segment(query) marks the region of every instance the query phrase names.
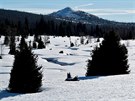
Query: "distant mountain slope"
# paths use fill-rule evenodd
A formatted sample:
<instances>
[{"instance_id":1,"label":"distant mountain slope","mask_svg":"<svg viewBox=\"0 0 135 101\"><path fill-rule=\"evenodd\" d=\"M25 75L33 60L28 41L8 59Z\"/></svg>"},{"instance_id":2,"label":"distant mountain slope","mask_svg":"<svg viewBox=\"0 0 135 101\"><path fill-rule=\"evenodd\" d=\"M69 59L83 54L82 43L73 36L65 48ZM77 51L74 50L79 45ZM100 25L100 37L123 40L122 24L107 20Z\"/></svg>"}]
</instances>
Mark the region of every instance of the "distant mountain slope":
<instances>
[{"instance_id":1,"label":"distant mountain slope","mask_svg":"<svg viewBox=\"0 0 135 101\"><path fill-rule=\"evenodd\" d=\"M103 25L109 25L107 24L111 25L114 24L121 25L126 24L127 26L127 24L131 25L135 25L135 23L123 23L112 21L107 20L103 19L91 14L81 11L75 11L68 7L65 8L56 12L52 13L48 15L43 15L45 20L53 20L57 22L58 22L62 20L63 21L68 21L77 23L80 22L84 24ZM32 24L39 20L41 17L41 15L40 14L36 14L24 12L19 11L11 10L0 9L0 21L2 21L6 19L7 19L14 22L20 21L23 22L26 16L28 19L30 24Z\"/></svg>"},{"instance_id":2,"label":"distant mountain slope","mask_svg":"<svg viewBox=\"0 0 135 101\"><path fill-rule=\"evenodd\" d=\"M88 24L91 24L98 25L96 24L101 25L116 24L124 24L124 23L122 23L118 22L120 23L113 21L111 21L103 19L91 14L81 11L75 11L70 8L71 7L67 7L63 9L53 13L49 14L51 16L56 18L57 19L65 20L75 22L80 22ZM128 23L125 23L125 25L126 24Z\"/></svg>"},{"instance_id":3,"label":"distant mountain slope","mask_svg":"<svg viewBox=\"0 0 135 101\"><path fill-rule=\"evenodd\" d=\"M90 24L94 21L98 21L101 19L96 16L86 13L82 11L75 11L68 7L65 8L56 12L50 14L50 16L52 16L56 18L62 19L65 20L63 19L68 20L69 20L77 22L88 23Z\"/></svg>"}]
</instances>

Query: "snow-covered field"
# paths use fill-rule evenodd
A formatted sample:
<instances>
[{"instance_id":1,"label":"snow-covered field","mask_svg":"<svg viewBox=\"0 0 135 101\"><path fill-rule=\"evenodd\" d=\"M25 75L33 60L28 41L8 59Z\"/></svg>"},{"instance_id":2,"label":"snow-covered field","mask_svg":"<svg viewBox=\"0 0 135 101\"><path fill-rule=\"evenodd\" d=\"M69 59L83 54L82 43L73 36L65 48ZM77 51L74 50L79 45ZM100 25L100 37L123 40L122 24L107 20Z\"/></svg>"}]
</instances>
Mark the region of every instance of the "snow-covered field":
<instances>
[{"instance_id":1,"label":"snow-covered field","mask_svg":"<svg viewBox=\"0 0 135 101\"><path fill-rule=\"evenodd\" d=\"M4 48L4 53L3 58L0 62L0 100L3 101L135 101L135 40L128 40L129 45L128 46L129 57L129 61L131 73L128 75L105 76L99 77L95 76L86 78L85 76L86 70L87 60L91 58L90 53L93 49L97 43L95 43L93 38L91 43L87 45L81 45L72 47L69 47L70 43L69 42L69 38L65 37L64 38L60 37L50 37L51 44L48 45L46 49L39 49L33 50L34 53L38 55L38 64L43 66L43 85L42 87L43 91L41 92L29 94L20 94L10 93L5 90L8 86L10 75L10 71L12 67L14 59L14 56L8 54L9 48L7 47ZM78 75L80 81L65 81L68 72L70 72L73 77L77 75ZM77 42L79 45L80 40L77 40L77 37L73 37L71 38L72 42L79 41ZM126 40L121 42L127 44ZM58 53L61 51L65 52L62 54Z\"/></svg>"}]
</instances>

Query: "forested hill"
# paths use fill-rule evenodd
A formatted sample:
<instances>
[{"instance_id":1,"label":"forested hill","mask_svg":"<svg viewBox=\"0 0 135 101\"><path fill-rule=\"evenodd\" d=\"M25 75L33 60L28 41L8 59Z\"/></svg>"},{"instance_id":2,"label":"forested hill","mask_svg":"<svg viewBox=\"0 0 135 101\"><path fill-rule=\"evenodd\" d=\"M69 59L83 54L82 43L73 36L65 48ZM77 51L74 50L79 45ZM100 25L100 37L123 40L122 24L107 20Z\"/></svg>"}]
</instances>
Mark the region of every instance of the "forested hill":
<instances>
[{"instance_id":1,"label":"forested hill","mask_svg":"<svg viewBox=\"0 0 135 101\"><path fill-rule=\"evenodd\" d=\"M28 18L30 24L31 23L36 23L36 21L39 21L41 17L41 15L39 14L30 13L26 12L18 11L14 10L10 10L0 9L0 21L2 21L2 23L5 19L15 23L18 23L18 21L24 22L25 18ZM44 19L48 19L48 16L44 15Z\"/></svg>"},{"instance_id":2,"label":"forested hill","mask_svg":"<svg viewBox=\"0 0 135 101\"><path fill-rule=\"evenodd\" d=\"M117 33L119 33L122 38L125 39L130 38L134 38L135 36L135 23L128 23L111 21L103 19L91 14L81 11L75 11L68 7L63 9L48 15L44 15L29 13L20 11L10 10L0 9L0 34L4 34L5 35L9 34L8 31L12 29L15 31L15 30L19 30L15 33L23 34L27 32L28 35L28 33L33 34L38 34L57 35L62 36L69 35L67 36L73 35L77 36L82 35L91 35L97 37L103 36L103 34L107 33L112 30L113 30Z\"/></svg>"}]
</instances>

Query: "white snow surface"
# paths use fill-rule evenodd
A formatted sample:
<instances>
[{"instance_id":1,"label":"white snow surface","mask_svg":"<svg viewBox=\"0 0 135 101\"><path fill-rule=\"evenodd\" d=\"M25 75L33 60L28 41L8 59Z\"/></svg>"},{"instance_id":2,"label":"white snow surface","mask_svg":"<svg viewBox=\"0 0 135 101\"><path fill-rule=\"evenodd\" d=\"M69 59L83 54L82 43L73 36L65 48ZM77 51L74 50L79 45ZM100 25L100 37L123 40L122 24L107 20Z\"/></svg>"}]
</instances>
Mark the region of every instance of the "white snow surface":
<instances>
[{"instance_id":1,"label":"white snow surface","mask_svg":"<svg viewBox=\"0 0 135 101\"><path fill-rule=\"evenodd\" d=\"M65 17L69 18L73 18L78 19L81 17L74 13L76 12L71 9L72 8L67 7L63 9L58 11L58 12L51 13L54 15L52 16L61 17L67 18Z\"/></svg>"},{"instance_id":2,"label":"white snow surface","mask_svg":"<svg viewBox=\"0 0 135 101\"><path fill-rule=\"evenodd\" d=\"M10 71L11 71L14 59L14 55L8 55L9 47L4 47L3 57L4 58L0 60L0 101L135 101L135 40L122 41L121 43L128 44L127 48L128 48L129 61L131 73L127 75L102 76L99 76L85 77L86 70L87 60L91 58L90 54L93 49L98 43L94 42L94 38L91 43L87 45L80 45L79 42L78 37L72 37L70 41L75 42L77 39L79 46L69 47L70 43L68 37L55 37L55 38L51 36L50 39L51 44L48 45L46 49L39 49L33 50L34 53L38 55L38 64L43 66L43 80L42 91L37 93L25 94L10 93L6 91L7 86L8 87L10 76ZM76 76L77 74L80 79L79 81L65 81L68 72L70 72L72 77ZM62 54L58 53L61 51L65 52ZM27 40L33 39L32 37Z\"/></svg>"}]
</instances>

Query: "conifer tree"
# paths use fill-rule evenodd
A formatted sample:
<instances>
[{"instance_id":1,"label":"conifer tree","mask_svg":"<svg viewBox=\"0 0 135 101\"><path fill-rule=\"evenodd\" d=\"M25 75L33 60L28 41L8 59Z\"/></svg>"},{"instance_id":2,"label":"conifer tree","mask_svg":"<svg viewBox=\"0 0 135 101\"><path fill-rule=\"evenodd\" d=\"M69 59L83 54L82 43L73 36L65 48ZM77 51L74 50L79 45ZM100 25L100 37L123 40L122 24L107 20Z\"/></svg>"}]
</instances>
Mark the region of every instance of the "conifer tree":
<instances>
[{"instance_id":1,"label":"conifer tree","mask_svg":"<svg viewBox=\"0 0 135 101\"><path fill-rule=\"evenodd\" d=\"M25 38L29 36L27 35L31 34L29 33L30 31L28 18L26 17L25 17L23 30L23 35Z\"/></svg>"},{"instance_id":2,"label":"conifer tree","mask_svg":"<svg viewBox=\"0 0 135 101\"><path fill-rule=\"evenodd\" d=\"M23 49L27 48L27 42L26 44L24 36L22 36L19 46L20 50L24 50Z\"/></svg>"},{"instance_id":3,"label":"conifer tree","mask_svg":"<svg viewBox=\"0 0 135 101\"><path fill-rule=\"evenodd\" d=\"M15 55L16 51L15 36L11 36L10 39L10 49L9 54L14 55Z\"/></svg>"},{"instance_id":4,"label":"conifer tree","mask_svg":"<svg viewBox=\"0 0 135 101\"><path fill-rule=\"evenodd\" d=\"M39 36L38 35L34 35L34 41L37 42L39 41Z\"/></svg>"},{"instance_id":5,"label":"conifer tree","mask_svg":"<svg viewBox=\"0 0 135 101\"><path fill-rule=\"evenodd\" d=\"M37 45L35 41L33 41L33 48L36 49L37 49Z\"/></svg>"},{"instance_id":6,"label":"conifer tree","mask_svg":"<svg viewBox=\"0 0 135 101\"><path fill-rule=\"evenodd\" d=\"M4 41L4 45L7 45L5 46L9 45L9 40L8 36L5 36Z\"/></svg>"},{"instance_id":7,"label":"conifer tree","mask_svg":"<svg viewBox=\"0 0 135 101\"><path fill-rule=\"evenodd\" d=\"M104 39L100 45L100 47L96 47L93 51L92 58L92 60L89 60L87 66L87 71L86 76L104 75L112 75L123 74L127 74L131 71L128 70L129 67L128 62L127 56L128 58L128 52L125 46L126 45L121 45L120 42L120 38L117 34L112 31L110 33L105 35Z\"/></svg>"},{"instance_id":8,"label":"conifer tree","mask_svg":"<svg viewBox=\"0 0 135 101\"><path fill-rule=\"evenodd\" d=\"M9 85L8 87L10 92L21 93L32 93L37 92L39 91L42 84L42 75L41 70L42 66L37 66L37 56L32 53L30 48L28 48L28 46L26 47L21 50L15 55L15 59L13 65L13 67L11 71Z\"/></svg>"},{"instance_id":9,"label":"conifer tree","mask_svg":"<svg viewBox=\"0 0 135 101\"><path fill-rule=\"evenodd\" d=\"M41 36L38 42L38 49L42 49L45 48L44 41L43 43Z\"/></svg>"}]
</instances>

